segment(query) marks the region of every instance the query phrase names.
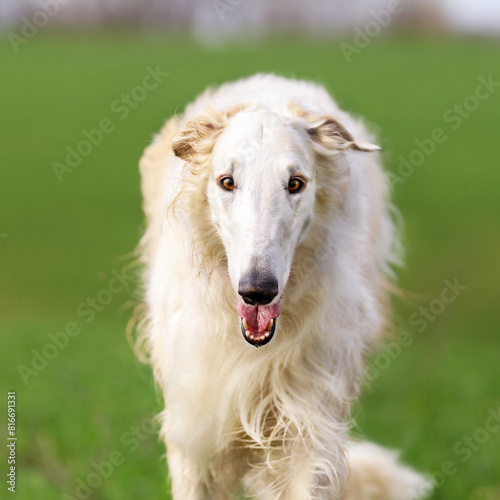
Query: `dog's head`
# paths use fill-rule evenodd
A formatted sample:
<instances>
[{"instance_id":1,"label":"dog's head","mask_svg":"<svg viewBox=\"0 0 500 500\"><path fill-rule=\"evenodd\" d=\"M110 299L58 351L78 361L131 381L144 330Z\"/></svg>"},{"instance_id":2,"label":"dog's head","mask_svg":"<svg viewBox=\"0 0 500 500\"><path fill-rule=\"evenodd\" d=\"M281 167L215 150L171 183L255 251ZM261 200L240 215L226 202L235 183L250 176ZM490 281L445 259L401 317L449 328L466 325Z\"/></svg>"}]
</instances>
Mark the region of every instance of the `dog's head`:
<instances>
[{"instance_id":1,"label":"dog's head","mask_svg":"<svg viewBox=\"0 0 500 500\"><path fill-rule=\"evenodd\" d=\"M280 299L289 278L295 250L308 236L309 228L314 220L319 200L328 198L325 187L336 177L336 158L345 150L373 151L379 148L370 144L358 142L335 118L313 114L292 103L285 114L263 109L237 108L221 113L209 108L189 121L173 141L172 147L176 155L187 162L191 176L191 192L196 195L197 202L190 208L200 212L193 214L203 223L205 240L216 237L221 243L231 282L237 298L237 311L241 318L241 328L245 340L256 347L270 342L276 329L276 319L280 313Z\"/></svg>"}]
</instances>

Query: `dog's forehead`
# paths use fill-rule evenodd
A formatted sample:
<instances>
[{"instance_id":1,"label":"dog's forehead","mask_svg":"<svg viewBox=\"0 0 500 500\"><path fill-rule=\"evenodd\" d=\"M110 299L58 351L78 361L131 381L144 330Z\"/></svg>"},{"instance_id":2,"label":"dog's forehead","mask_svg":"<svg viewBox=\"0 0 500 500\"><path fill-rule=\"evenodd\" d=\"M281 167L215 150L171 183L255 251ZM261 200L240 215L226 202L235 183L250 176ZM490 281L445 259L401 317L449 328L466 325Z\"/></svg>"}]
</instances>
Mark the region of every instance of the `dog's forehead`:
<instances>
[{"instance_id":1,"label":"dog's forehead","mask_svg":"<svg viewBox=\"0 0 500 500\"><path fill-rule=\"evenodd\" d=\"M265 131L272 131L275 133L284 133L289 125L290 123L290 118L275 112L261 109L262 110L245 111L241 111L229 120L227 127L228 131L239 132L242 128L257 135L261 135Z\"/></svg>"},{"instance_id":2,"label":"dog's forehead","mask_svg":"<svg viewBox=\"0 0 500 500\"><path fill-rule=\"evenodd\" d=\"M275 164L285 166L296 163L301 164L309 164L311 155L307 143L307 137L296 127L292 118L276 113L264 110L239 113L230 119L225 129L216 143L214 150L214 156L223 161L227 159L234 159L236 164L256 163L255 161L264 157L268 160L273 158Z\"/></svg>"}]
</instances>

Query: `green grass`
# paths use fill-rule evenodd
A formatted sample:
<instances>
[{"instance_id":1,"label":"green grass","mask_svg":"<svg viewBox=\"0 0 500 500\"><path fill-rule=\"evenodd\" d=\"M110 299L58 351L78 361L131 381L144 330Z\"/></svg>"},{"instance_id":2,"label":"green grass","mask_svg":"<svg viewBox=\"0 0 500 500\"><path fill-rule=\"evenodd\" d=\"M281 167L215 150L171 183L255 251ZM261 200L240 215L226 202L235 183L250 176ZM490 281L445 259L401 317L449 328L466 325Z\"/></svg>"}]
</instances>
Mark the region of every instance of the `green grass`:
<instances>
[{"instance_id":1,"label":"green grass","mask_svg":"<svg viewBox=\"0 0 500 500\"><path fill-rule=\"evenodd\" d=\"M39 36L15 54L5 39L0 45L0 60L2 65L0 143L2 174L0 190L1 240L1 379L5 390L17 390L18 499L58 499L65 493L74 496L78 478L84 480L93 470L92 461L103 462L120 452L120 463L90 498L166 498L163 448L151 431L132 441L133 428L145 424L160 408L149 370L136 362L123 332L134 297L130 290L116 294L88 325L78 306L107 286L114 270L121 270L139 238L142 221L137 162L145 146L167 117L179 110L206 86L264 70L322 81L345 108L364 115L379 132L389 170L397 172L399 155L408 156L415 147L414 140L428 138L436 127L443 128L449 137L396 189L394 198L406 222L407 268L400 273L400 285L415 294L411 302L396 306L401 327L411 335L412 342L373 383L356 410L360 431L373 441L402 450L402 457L422 470L435 472L449 459L458 469L431 498L442 500L499 500L500 432L492 432L464 464L452 448L483 425L490 409L500 409L498 281L500 233L498 118L500 111L499 88L455 131L443 118L445 111L474 92L479 74L500 81L500 44L450 39L387 39L375 41L348 65L336 41L276 40L249 47L236 45L220 50L202 48L190 41L172 38L141 38L135 35ZM116 129L59 184L51 165L55 161L64 162L66 145L74 146L83 139L82 129L94 129L103 118L111 119ZM83 330L25 386L18 372L19 363L30 367L33 352L43 350L49 333L60 332L72 320ZM444 280L456 278L468 288L420 333L409 322L410 315L440 295ZM123 121L110 109L112 102L142 82L148 65L170 73ZM6 412L2 410L0 423L4 429Z\"/></svg>"}]
</instances>

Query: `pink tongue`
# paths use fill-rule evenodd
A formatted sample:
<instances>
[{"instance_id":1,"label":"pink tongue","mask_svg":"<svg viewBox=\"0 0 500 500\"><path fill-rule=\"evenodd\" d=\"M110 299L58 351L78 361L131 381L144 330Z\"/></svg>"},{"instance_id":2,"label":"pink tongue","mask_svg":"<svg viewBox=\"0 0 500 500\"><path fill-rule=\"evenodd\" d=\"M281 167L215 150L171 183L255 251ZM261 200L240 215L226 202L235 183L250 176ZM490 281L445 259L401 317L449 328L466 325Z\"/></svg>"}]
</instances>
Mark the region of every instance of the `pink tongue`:
<instances>
[{"instance_id":1,"label":"pink tongue","mask_svg":"<svg viewBox=\"0 0 500 500\"><path fill-rule=\"evenodd\" d=\"M238 300L237 305L237 313L247 321L249 330L254 333L263 333L265 332L270 320L278 317L280 313L280 302L267 306L251 306L243 303L242 301Z\"/></svg>"}]
</instances>

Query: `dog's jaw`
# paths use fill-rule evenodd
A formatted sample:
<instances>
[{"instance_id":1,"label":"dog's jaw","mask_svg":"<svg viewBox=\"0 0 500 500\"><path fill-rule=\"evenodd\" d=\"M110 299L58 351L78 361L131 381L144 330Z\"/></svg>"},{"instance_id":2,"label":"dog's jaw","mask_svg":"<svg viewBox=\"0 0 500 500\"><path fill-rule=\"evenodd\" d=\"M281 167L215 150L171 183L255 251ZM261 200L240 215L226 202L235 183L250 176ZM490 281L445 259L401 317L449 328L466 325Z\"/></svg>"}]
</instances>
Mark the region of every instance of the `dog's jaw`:
<instances>
[{"instance_id":1,"label":"dog's jaw","mask_svg":"<svg viewBox=\"0 0 500 500\"><path fill-rule=\"evenodd\" d=\"M242 318L240 324L243 337L248 343L256 347L259 347L265 345L271 341L274 335L276 328L277 319L271 319L268 326L264 334L254 333L249 330L245 328L246 319Z\"/></svg>"},{"instance_id":2,"label":"dog's jaw","mask_svg":"<svg viewBox=\"0 0 500 500\"><path fill-rule=\"evenodd\" d=\"M273 337L276 330L277 317L280 315L280 300L270 305L260 306L253 306L245 304L239 300L237 304L237 312L241 319L240 323L241 331L245 340L250 344L256 347L263 346L270 342Z\"/></svg>"}]
</instances>

